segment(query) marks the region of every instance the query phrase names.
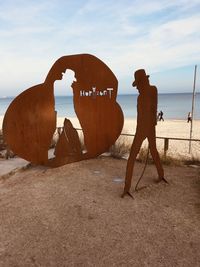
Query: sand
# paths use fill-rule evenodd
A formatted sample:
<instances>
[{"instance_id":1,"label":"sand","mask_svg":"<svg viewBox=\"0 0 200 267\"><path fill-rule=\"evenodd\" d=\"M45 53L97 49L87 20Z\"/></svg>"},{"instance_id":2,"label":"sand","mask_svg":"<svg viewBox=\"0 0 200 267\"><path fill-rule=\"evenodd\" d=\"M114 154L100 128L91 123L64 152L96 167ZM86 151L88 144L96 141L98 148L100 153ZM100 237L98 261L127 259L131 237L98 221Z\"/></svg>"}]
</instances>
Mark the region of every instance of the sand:
<instances>
[{"instance_id":1,"label":"sand","mask_svg":"<svg viewBox=\"0 0 200 267\"><path fill-rule=\"evenodd\" d=\"M186 122L186 120L165 120L164 122L162 121L158 122L156 130L157 137L180 138L190 139L190 125L192 124ZM189 155L189 141L177 140L169 140L169 147L167 155L174 157L174 158L187 159L191 158L196 159L200 159L200 141L194 142L191 143L191 152ZM136 127L136 119L125 119L123 128L122 133L134 134ZM200 120L195 120L193 123L193 131L192 138L200 140ZM157 139L157 146L160 153L163 153L164 149L164 139ZM81 128L79 122L77 118L69 118L75 128ZM63 127L64 117L58 117L57 120L57 127ZM133 137L122 137L123 141L131 145ZM3 116L0 116L0 129L2 128ZM144 146L147 146L147 143L144 143Z\"/></svg>"},{"instance_id":2,"label":"sand","mask_svg":"<svg viewBox=\"0 0 200 267\"><path fill-rule=\"evenodd\" d=\"M191 124L186 122L185 120L167 120L163 121L158 121L156 128L156 136L159 137L175 138L190 139L190 130ZM182 159L195 158L200 160L200 141L191 142L191 153L189 153L189 141L179 140L175 140L169 139L169 148L166 154L174 158ZM136 120L132 120L128 119L129 120L125 120L123 132L128 133L134 133L136 128ZM196 139L200 140L200 120L193 121L193 130L192 139ZM157 139L157 146L160 153L164 153L164 139ZM133 139L131 138L130 142Z\"/></svg>"},{"instance_id":3,"label":"sand","mask_svg":"<svg viewBox=\"0 0 200 267\"><path fill-rule=\"evenodd\" d=\"M127 196L121 200L120 196L123 190L125 170L127 161L114 159L110 157L98 157L100 158L70 164L54 169L49 169L45 167L30 167L12 170L16 167L12 159L13 168L9 165L10 160L0 159L0 168L4 166L4 173L0 173L0 266L4 267L17 266L41 266L48 267L61 266L132 266L141 267L146 266L167 267L176 266L185 267L192 266L196 267L200 266L200 255L199 251L200 243L200 170L199 166L189 167L177 167L164 166L165 176L170 184L156 183L157 173L154 165L148 165L138 191L134 193L134 186L139 178L144 166L136 161L131 191L134 196L134 200ZM156 136L189 138L190 125L183 121L171 120L158 123ZM183 156L188 154L183 150L189 147L187 141L170 141L171 150L177 157L182 150ZM127 133L135 133L136 120L126 120L123 131ZM194 137L199 139L200 121L194 121ZM199 155L199 142L194 142L197 144L191 149ZM77 120L72 118L73 127L80 127ZM58 118L58 126L62 126L64 118ZM158 141L158 148L163 151L163 142ZM27 162L22 161L20 166L26 166ZM11 174L5 173L12 169ZM129 142L133 141L131 136Z\"/></svg>"},{"instance_id":4,"label":"sand","mask_svg":"<svg viewBox=\"0 0 200 267\"><path fill-rule=\"evenodd\" d=\"M149 165L141 182L137 193L132 190L134 200L129 197L119 198L123 188L126 161L103 157L71 164L54 169L49 169L42 167L33 167L17 173L9 177L0 178L0 266L4 267L17 266L23 267L28 266L58 267L73 266L112 266L141 267L145 266L168 267L174 266L183 267L191 266L196 267L200 266L200 181L200 169L188 167L173 167L165 166L165 172L170 185L163 183L155 184L154 180L157 176L154 165ZM135 184L143 168L142 164L136 163L133 180Z\"/></svg>"}]
</instances>

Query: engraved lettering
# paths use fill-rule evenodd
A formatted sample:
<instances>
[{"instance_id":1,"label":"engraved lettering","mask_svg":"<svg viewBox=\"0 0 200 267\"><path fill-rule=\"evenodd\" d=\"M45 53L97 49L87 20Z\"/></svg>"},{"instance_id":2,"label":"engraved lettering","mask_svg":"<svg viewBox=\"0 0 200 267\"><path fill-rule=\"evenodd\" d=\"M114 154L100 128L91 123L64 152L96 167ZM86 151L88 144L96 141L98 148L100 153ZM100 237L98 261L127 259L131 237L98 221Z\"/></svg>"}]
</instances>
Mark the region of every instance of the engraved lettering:
<instances>
[{"instance_id":1,"label":"engraved lettering","mask_svg":"<svg viewBox=\"0 0 200 267\"><path fill-rule=\"evenodd\" d=\"M111 98L113 88L107 88L107 91L109 91L109 97Z\"/></svg>"},{"instance_id":2,"label":"engraved lettering","mask_svg":"<svg viewBox=\"0 0 200 267\"><path fill-rule=\"evenodd\" d=\"M81 97L86 96L90 96L88 97L93 96L91 97L96 98L96 96L109 96L110 99L112 96L112 94L113 88L108 88L104 90L96 90L96 87L92 87L92 90L87 91L83 89L84 90L80 90L80 95Z\"/></svg>"}]
</instances>

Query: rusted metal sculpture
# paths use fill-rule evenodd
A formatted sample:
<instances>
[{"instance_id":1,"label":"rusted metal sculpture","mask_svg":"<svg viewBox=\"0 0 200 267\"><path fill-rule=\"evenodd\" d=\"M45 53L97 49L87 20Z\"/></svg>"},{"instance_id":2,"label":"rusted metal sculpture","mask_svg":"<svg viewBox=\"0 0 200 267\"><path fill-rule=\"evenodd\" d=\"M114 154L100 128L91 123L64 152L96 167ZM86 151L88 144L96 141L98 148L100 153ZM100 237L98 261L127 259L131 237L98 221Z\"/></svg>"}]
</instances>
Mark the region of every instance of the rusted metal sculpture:
<instances>
[{"instance_id":1,"label":"rusted metal sculpture","mask_svg":"<svg viewBox=\"0 0 200 267\"><path fill-rule=\"evenodd\" d=\"M160 158L156 146L156 138L155 127L157 123L157 87L149 85L149 75L146 74L144 69L140 69L135 72L134 77L135 75L135 80L132 85L134 87L136 86L139 92L137 103L137 123L136 132L131 149L129 157L127 164L125 181L125 185L122 197L127 194L131 196L130 191L133 172L134 165L137 155L144 140L147 138L149 143L149 148L157 169L159 180L157 181L163 181L167 182L164 177L164 171L160 161Z\"/></svg>"},{"instance_id":2,"label":"rusted metal sculpture","mask_svg":"<svg viewBox=\"0 0 200 267\"><path fill-rule=\"evenodd\" d=\"M114 144L121 132L123 125L123 113L119 105L116 101L117 94L118 82L112 71L99 59L92 55L84 54L79 55L63 56L54 63L47 76L44 83L34 86L26 90L16 97L10 105L5 115L3 123L3 134L6 141L10 148L19 156L33 163L38 164L55 167L69 163L98 156L109 149L110 146ZM62 76L66 69L74 70L76 79L72 84L74 107L78 119L83 130L84 140L86 151L82 151L78 134L69 120L65 120L63 129L54 152L55 158L48 159L48 151L51 143L52 137L56 129L56 116L54 94L54 81L62 79Z\"/></svg>"},{"instance_id":3,"label":"rusted metal sculpture","mask_svg":"<svg viewBox=\"0 0 200 267\"><path fill-rule=\"evenodd\" d=\"M56 145L55 151L54 153L56 157L56 159L65 159L65 161L68 157L68 162L72 162L81 160L83 157L83 155L81 147L81 143L79 139L79 136L75 128L73 128L73 126L70 120L66 119L65 118L63 130L58 141Z\"/></svg>"}]
</instances>

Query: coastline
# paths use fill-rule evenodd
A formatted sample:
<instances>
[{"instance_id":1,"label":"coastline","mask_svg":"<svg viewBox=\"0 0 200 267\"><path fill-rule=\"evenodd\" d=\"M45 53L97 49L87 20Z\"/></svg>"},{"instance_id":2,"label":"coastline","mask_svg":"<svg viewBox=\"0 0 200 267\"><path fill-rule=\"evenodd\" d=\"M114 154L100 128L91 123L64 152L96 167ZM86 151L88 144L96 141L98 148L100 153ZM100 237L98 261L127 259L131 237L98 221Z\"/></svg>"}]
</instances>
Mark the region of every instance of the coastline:
<instances>
[{"instance_id":1,"label":"coastline","mask_svg":"<svg viewBox=\"0 0 200 267\"><path fill-rule=\"evenodd\" d=\"M190 128L190 123L186 123L188 122L184 119L165 119L165 121L158 121L156 127L158 132L162 134L163 134L164 129L165 131L167 127L168 129L169 124L172 124L174 127L176 123L177 124L180 126L185 126L186 128ZM125 117L124 120L124 125L122 133L123 131L125 134L125 130L128 130L127 134L128 133L133 133L135 132L136 124L136 118ZM192 138L198 138L196 135L200 135L200 129L198 133L198 127L200 123L200 120L198 119L196 120L194 120L193 127L193 132L195 132L195 137ZM72 123L75 128L80 128L80 124L78 118L76 117L67 117ZM180 131L172 133L172 134L176 136L170 136L171 137L181 137L185 136L186 133L184 129L180 129ZM62 127L65 117L63 116L59 116L61 117L57 117L57 127ZM2 127L4 115L0 115L0 129L2 129ZM170 132L167 132L167 136L169 136L169 133ZM179 136L176 135L179 134ZM187 138L189 137L184 137Z\"/></svg>"},{"instance_id":2,"label":"coastline","mask_svg":"<svg viewBox=\"0 0 200 267\"><path fill-rule=\"evenodd\" d=\"M190 137L190 124L185 120L173 120L169 119L171 120L158 121L156 128L156 137L176 138L180 138L189 139ZM189 141L179 140L169 140L169 148L167 154L176 158L182 158L195 157L199 158L200 152L200 141L192 142L192 154L188 154ZM124 122L124 126L122 132L124 134L134 134L136 127L136 119L125 118ZM200 120L195 120L193 123L193 130L192 139L200 139ZM120 136L118 140L119 142L123 142L127 143L131 145L133 138L132 136L128 137L124 136ZM163 153L164 145L164 139L157 139L157 146L160 153ZM80 124L77 118L73 117L68 117L72 123L74 128L81 128ZM57 127L62 127L65 117L57 117ZM2 129L3 117L4 116L0 116L0 129ZM143 147L147 146L147 142L144 142Z\"/></svg>"},{"instance_id":3,"label":"coastline","mask_svg":"<svg viewBox=\"0 0 200 267\"><path fill-rule=\"evenodd\" d=\"M187 123L186 120L174 119L167 119L163 122L164 121L159 121L157 122L156 131L156 135L157 137L180 138L187 138L187 140L190 136L190 123ZM136 126L136 122L137 123L135 118L131 119L132 118L125 118L124 121L124 126L122 132L122 133L133 134L135 133ZM193 133L192 138L195 139L199 139L200 133L200 120L194 120L193 125ZM68 118L72 123L75 129L76 128L81 128L78 118L72 117L68 117ZM65 117L57 117L57 127L62 127ZM0 115L0 129L2 129L3 120L4 116Z\"/></svg>"}]
</instances>

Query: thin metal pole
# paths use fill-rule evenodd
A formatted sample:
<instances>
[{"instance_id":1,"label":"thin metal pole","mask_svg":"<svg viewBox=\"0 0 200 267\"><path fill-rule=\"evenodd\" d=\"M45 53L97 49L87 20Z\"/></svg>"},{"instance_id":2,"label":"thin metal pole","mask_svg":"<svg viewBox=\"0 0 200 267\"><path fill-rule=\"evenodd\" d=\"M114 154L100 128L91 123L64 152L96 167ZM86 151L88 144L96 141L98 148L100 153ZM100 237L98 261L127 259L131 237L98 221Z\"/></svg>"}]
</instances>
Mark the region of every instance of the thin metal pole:
<instances>
[{"instance_id":1,"label":"thin metal pole","mask_svg":"<svg viewBox=\"0 0 200 267\"><path fill-rule=\"evenodd\" d=\"M193 126L194 110L195 95L196 79L197 65L195 65L194 74L193 90L192 105L191 120L190 134L189 149L189 153L191 153L191 142L192 136Z\"/></svg>"}]
</instances>

